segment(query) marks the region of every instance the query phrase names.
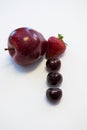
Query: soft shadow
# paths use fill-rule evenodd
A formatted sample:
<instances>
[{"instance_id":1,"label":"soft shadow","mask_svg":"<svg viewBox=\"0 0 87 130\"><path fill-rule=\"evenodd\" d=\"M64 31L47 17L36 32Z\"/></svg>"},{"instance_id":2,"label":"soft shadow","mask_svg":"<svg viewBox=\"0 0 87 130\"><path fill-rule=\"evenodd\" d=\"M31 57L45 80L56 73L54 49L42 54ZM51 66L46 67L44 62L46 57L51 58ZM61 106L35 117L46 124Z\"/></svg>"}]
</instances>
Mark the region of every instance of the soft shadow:
<instances>
[{"instance_id":1,"label":"soft shadow","mask_svg":"<svg viewBox=\"0 0 87 130\"><path fill-rule=\"evenodd\" d=\"M59 59L63 58L65 56L66 52L66 50L64 53L59 56ZM66 47L66 49L67 49L67 48Z\"/></svg>"},{"instance_id":2,"label":"soft shadow","mask_svg":"<svg viewBox=\"0 0 87 130\"><path fill-rule=\"evenodd\" d=\"M47 95L45 98L46 100L49 104L50 105L52 106L59 105L60 101L61 103L62 97L61 98L59 101L55 102L51 102L47 97Z\"/></svg>"},{"instance_id":3,"label":"soft shadow","mask_svg":"<svg viewBox=\"0 0 87 130\"><path fill-rule=\"evenodd\" d=\"M60 72L61 67L57 70L49 70L45 65L45 71L49 73L52 72Z\"/></svg>"},{"instance_id":4,"label":"soft shadow","mask_svg":"<svg viewBox=\"0 0 87 130\"><path fill-rule=\"evenodd\" d=\"M46 81L46 85L49 89L51 87L52 88L56 88L54 87L60 88L62 84L63 83L55 85L50 85L52 84L48 83L47 79Z\"/></svg>"},{"instance_id":5,"label":"soft shadow","mask_svg":"<svg viewBox=\"0 0 87 130\"><path fill-rule=\"evenodd\" d=\"M13 68L20 72L23 73L28 73L34 71L38 66L39 68L39 66L43 59L43 58L42 56L39 60L34 63L30 65L24 66L19 65L14 62L12 58L10 58L10 60L11 64L15 67Z\"/></svg>"}]
</instances>

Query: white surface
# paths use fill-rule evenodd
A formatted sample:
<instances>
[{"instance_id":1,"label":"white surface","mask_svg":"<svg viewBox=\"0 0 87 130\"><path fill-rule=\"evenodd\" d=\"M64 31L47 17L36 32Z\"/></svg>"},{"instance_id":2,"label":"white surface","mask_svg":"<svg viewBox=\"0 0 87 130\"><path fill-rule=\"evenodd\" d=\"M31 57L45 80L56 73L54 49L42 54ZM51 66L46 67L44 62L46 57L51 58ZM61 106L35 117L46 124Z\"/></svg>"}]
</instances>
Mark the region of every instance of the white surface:
<instances>
[{"instance_id":1,"label":"white surface","mask_svg":"<svg viewBox=\"0 0 87 130\"><path fill-rule=\"evenodd\" d=\"M0 130L87 130L87 71L87 1L85 0L42 0L44 1L38 0L0 0ZM60 72L63 76L64 80L62 85L60 86L63 91L63 96L61 102L57 105L52 105L47 101L45 97L45 93L48 87L46 83L46 77L48 73L45 69L45 61L44 59L37 65L27 68L23 68L15 64L11 59L8 53L4 51L4 48L7 47L7 40L10 32L17 28L23 26L27 26L35 29L39 31L47 38L52 35L56 36L58 32L59 33L63 33L65 42L69 44L68 45L66 52L64 56L61 60L62 64Z\"/></svg>"}]
</instances>

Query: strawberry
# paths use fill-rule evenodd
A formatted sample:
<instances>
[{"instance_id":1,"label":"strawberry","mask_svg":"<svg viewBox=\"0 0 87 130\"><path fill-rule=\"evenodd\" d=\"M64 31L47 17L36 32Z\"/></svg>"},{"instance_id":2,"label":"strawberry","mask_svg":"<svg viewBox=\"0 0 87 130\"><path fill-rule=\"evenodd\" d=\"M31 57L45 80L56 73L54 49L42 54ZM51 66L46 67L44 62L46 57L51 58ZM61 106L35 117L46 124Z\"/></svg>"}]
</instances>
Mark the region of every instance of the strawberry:
<instances>
[{"instance_id":1,"label":"strawberry","mask_svg":"<svg viewBox=\"0 0 87 130\"><path fill-rule=\"evenodd\" d=\"M66 48L66 45L62 39L63 39L63 36L60 34L58 34L58 38L57 38L53 36L51 36L48 40L47 45L48 43L47 48L46 55L46 59L55 58L53 57L58 57L65 52Z\"/></svg>"}]
</instances>

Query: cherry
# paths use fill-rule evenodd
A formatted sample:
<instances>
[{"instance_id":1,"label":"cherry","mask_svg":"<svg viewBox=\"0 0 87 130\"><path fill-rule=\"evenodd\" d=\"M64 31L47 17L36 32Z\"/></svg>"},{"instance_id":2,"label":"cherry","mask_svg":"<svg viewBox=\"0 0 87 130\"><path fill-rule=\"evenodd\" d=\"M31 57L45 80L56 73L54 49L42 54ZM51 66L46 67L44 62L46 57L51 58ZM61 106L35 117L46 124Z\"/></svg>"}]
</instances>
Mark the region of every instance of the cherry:
<instances>
[{"instance_id":1,"label":"cherry","mask_svg":"<svg viewBox=\"0 0 87 130\"><path fill-rule=\"evenodd\" d=\"M46 95L48 100L53 103L57 103L59 100L60 102L60 100L62 96L62 90L58 88L49 88L48 90L47 88Z\"/></svg>"},{"instance_id":2,"label":"cherry","mask_svg":"<svg viewBox=\"0 0 87 130\"><path fill-rule=\"evenodd\" d=\"M56 72L50 72L47 76L47 80L50 85L60 85L62 83L63 79L62 75L60 73Z\"/></svg>"},{"instance_id":3,"label":"cherry","mask_svg":"<svg viewBox=\"0 0 87 130\"><path fill-rule=\"evenodd\" d=\"M46 67L48 71L58 71L60 69L61 65L61 60L60 62L59 58L51 58L53 59L48 59L46 63Z\"/></svg>"}]
</instances>

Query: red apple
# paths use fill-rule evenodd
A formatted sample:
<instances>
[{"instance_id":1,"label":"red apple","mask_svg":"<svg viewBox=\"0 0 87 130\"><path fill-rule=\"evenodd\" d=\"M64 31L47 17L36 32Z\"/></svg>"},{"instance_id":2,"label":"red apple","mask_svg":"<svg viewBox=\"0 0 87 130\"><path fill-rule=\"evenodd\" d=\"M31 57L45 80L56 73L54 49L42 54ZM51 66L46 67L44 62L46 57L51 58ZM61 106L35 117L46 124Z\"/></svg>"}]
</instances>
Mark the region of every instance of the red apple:
<instances>
[{"instance_id":1,"label":"red apple","mask_svg":"<svg viewBox=\"0 0 87 130\"><path fill-rule=\"evenodd\" d=\"M46 53L47 43L45 39L42 34L38 32L35 30L25 27L23 28L19 28L13 31L10 35L8 39L8 48L4 49L9 51L9 53L16 63L22 65L27 65L31 64L35 62L39 59L40 59L43 54L44 56L45 51Z\"/></svg>"}]
</instances>

